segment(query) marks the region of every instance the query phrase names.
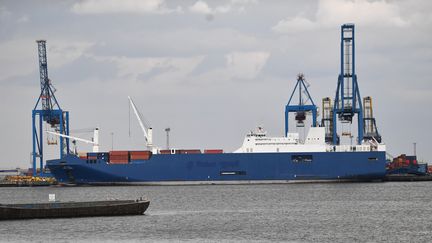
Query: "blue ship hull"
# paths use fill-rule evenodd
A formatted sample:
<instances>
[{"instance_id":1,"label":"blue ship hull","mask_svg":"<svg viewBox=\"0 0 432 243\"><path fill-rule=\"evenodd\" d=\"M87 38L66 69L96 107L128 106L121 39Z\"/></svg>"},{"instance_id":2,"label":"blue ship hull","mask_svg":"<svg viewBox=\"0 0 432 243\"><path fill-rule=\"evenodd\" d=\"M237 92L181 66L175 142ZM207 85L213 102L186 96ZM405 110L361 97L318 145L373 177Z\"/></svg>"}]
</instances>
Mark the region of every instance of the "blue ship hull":
<instances>
[{"instance_id":1,"label":"blue ship hull","mask_svg":"<svg viewBox=\"0 0 432 243\"><path fill-rule=\"evenodd\" d=\"M47 166L55 177L60 183L86 184L171 184L207 183L212 184L237 183L270 183L318 181L369 181L382 180L386 172L385 152L375 151L368 152L321 152L299 153L233 153L211 154L154 154L147 160L138 160L123 164L111 164L101 159L91 161L79 158L74 155L67 155L61 159L47 161Z\"/></svg>"}]
</instances>

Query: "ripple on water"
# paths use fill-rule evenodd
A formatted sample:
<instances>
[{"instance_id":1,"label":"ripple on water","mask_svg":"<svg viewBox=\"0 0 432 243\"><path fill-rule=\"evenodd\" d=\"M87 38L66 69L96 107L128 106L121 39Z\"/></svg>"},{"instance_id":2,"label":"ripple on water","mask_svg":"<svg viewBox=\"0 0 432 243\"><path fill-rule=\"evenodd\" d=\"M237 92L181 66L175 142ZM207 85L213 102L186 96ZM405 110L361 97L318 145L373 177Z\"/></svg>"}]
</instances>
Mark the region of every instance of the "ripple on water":
<instances>
[{"instance_id":1,"label":"ripple on water","mask_svg":"<svg viewBox=\"0 0 432 243\"><path fill-rule=\"evenodd\" d=\"M110 198L137 198L143 195L151 200L151 205L144 216L132 216L59 219L40 219L21 221L0 221L0 233L2 241L27 241L37 240L62 242L63 241L126 241L130 242L147 240L158 241L217 242L221 241L242 242L282 241L289 242L346 242L357 241L380 242L384 241L395 242L432 242L432 224L430 218L432 214L432 195L429 188L432 184L428 182L414 183L361 183L315 184L259 185L240 185L160 186L106 187L54 187L32 188L0 188L0 203L37 202L46 202L50 193L55 193L57 198L62 201L103 200Z\"/></svg>"}]
</instances>

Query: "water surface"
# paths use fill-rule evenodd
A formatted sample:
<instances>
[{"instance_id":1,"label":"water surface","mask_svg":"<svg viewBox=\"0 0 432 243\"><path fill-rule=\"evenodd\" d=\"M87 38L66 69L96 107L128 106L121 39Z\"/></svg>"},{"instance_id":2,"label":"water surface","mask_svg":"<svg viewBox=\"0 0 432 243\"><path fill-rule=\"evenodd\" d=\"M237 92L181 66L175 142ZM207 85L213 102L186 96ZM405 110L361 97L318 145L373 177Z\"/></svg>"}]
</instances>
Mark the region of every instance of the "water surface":
<instances>
[{"instance_id":1,"label":"water surface","mask_svg":"<svg viewBox=\"0 0 432 243\"><path fill-rule=\"evenodd\" d=\"M151 205L144 216L130 216L60 219L37 219L21 221L0 221L0 241L53 241L57 242L80 241L168 241L217 242L224 241L239 242L262 241L308 242L432 242L432 197L431 190L432 182L396 183L334 183L312 184L250 185L159 186L99 187L51 187L29 188L0 188L0 203L47 202L49 193L55 193L58 200L65 201L101 200L112 198L125 199L133 199L143 196L151 200Z\"/></svg>"}]
</instances>

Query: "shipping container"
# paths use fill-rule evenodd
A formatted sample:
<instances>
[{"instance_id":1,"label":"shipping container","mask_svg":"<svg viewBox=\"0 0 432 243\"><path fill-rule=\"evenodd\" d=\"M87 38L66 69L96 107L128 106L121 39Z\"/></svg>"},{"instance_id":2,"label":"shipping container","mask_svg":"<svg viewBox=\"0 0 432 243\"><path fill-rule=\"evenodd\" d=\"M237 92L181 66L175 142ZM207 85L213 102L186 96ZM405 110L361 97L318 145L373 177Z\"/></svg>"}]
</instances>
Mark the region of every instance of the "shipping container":
<instances>
[{"instance_id":1,"label":"shipping container","mask_svg":"<svg viewBox=\"0 0 432 243\"><path fill-rule=\"evenodd\" d=\"M150 151L129 151L130 156L130 160L147 160L151 158L152 152Z\"/></svg>"},{"instance_id":2,"label":"shipping container","mask_svg":"<svg viewBox=\"0 0 432 243\"><path fill-rule=\"evenodd\" d=\"M160 150L160 154L180 154L182 150L175 149L172 149L168 150Z\"/></svg>"},{"instance_id":3,"label":"shipping container","mask_svg":"<svg viewBox=\"0 0 432 243\"><path fill-rule=\"evenodd\" d=\"M126 160L110 160L109 164L127 164L130 163Z\"/></svg>"},{"instance_id":4,"label":"shipping container","mask_svg":"<svg viewBox=\"0 0 432 243\"><path fill-rule=\"evenodd\" d=\"M109 160L107 160L111 163L128 163L129 161L129 151L110 151L109 154Z\"/></svg>"},{"instance_id":5,"label":"shipping container","mask_svg":"<svg viewBox=\"0 0 432 243\"><path fill-rule=\"evenodd\" d=\"M110 154L110 157L129 157L129 154L124 154L126 155L120 154L121 155L117 154Z\"/></svg>"},{"instance_id":6,"label":"shipping container","mask_svg":"<svg viewBox=\"0 0 432 243\"><path fill-rule=\"evenodd\" d=\"M206 154L218 154L223 153L223 150L221 149L205 149L204 152Z\"/></svg>"},{"instance_id":7,"label":"shipping container","mask_svg":"<svg viewBox=\"0 0 432 243\"><path fill-rule=\"evenodd\" d=\"M201 150L197 149L184 149L182 150L176 150L181 154L200 154L201 152Z\"/></svg>"},{"instance_id":8,"label":"shipping container","mask_svg":"<svg viewBox=\"0 0 432 243\"><path fill-rule=\"evenodd\" d=\"M129 151L110 151L109 153L110 157L112 155L128 155L129 153Z\"/></svg>"},{"instance_id":9,"label":"shipping container","mask_svg":"<svg viewBox=\"0 0 432 243\"><path fill-rule=\"evenodd\" d=\"M87 152L78 152L78 156L81 157L87 157Z\"/></svg>"},{"instance_id":10,"label":"shipping container","mask_svg":"<svg viewBox=\"0 0 432 243\"><path fill-rule=\"evenodd\" d=\"M109 161L121 160L128 161L129 161L129 156L110 156L110 160Z\"/></svg>"},{"instance_id":11,"label":"shipping container","mask_svg":"<svg viewBox=\"0 0 432 243\"><path fill-rule=\"evenodd\" d=\"M171 154L171 150L160 150L160 154Z\"/></svg>"},{"instance_id":12,"label":"shipping container","mask_svg":"<svg viewBox=\"0 0 432 243\"><path fill-rule=\"evenodd\" d=\"M150 159L151 156L149 155L141 155L139 156L131 156L130 159L131 161L136 160L146 160Z\"/></svg>"},{"instance_id":13,"label":"shipping container","mask_svg":"<svg viewBox=\"0 0 432 243\"><path fill-rule=\"evenodd\" d=\"M130 151L128 152L132 155L146 155L151 154L151 151L145 150L147 151Z\"/></svg>"}]
</instances>

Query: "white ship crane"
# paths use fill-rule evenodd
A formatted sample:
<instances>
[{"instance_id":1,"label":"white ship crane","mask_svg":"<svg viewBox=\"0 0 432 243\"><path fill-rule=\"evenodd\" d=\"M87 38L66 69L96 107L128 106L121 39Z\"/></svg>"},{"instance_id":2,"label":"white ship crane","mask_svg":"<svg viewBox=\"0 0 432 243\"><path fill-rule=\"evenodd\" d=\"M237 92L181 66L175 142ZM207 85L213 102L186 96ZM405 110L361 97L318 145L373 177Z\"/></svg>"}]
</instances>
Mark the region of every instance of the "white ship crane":
<instances>
[{"instance_id":1,"label":"white ship crane","mask_svg":"<svg viewBox=\"0 0 432 243\"><path fill-rule=\"evenodd\" d=\"M89 144L93 144L93 148L92 151L95 152L99 152L99 128L95 127L93 133L94 131L93 139L91 140L84 139L72 136L59 133L50 131L46 131L47 133L55 135L60 137L69 138L78 141L83 142Z\"/></svg>"},{"instance_id":2,"label":"white ship crane","mask_svg":"<svg viewBox=\"0 0 432 243\"><path fill-rule=\"evenodd\" d=\"M130 96L128 96L129 101L132 108L136 116L140 126L143 132L146 143L146 147L147 146L149 150L153 150L152 132L152 128L150 124L147 122L145 120L142 115L138 110L135 104Z\"/></svg>"}]
</instances>

